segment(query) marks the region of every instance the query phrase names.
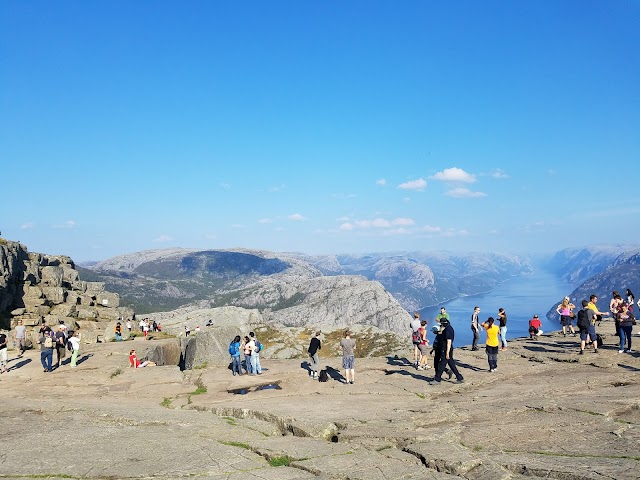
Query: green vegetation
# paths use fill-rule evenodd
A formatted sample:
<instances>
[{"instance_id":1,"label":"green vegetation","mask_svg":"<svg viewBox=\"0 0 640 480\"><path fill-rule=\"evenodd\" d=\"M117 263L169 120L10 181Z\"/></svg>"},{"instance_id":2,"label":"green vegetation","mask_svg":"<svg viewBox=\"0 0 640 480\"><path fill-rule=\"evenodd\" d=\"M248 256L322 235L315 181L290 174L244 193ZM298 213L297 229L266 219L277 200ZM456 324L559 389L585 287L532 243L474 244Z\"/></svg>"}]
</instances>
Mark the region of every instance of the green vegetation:
<instances>
[{"instance_id":1,"label":"green vegetation","mask_svg":"<svg viewBox=\"0 0 640 480\"><path fill-rule=\"evenodd\" d=\"M123 373L123 371L119 366L115 371L111 373L110 378L113 378Z\"/></svg>"},{"instance_id":2,"label":"green vegetation","mask_svg":"<svg viewBox=\"0 0 640 480\"><path fill-rule=\"evenodd\" d=\"M425 399L426 397L426 395L421 393L416 393L418 392L414 393L417 394L415 395L422 399Z\"/></svg>"},{"instance_id":3,"label":"green vegetation","mask_svg":"<svg viewBox=\"0 0 640 480\"><path fill-rule=\"evenodd\" d=\"M172 399L169 397L165 397L161 403L159 404L162 406L167 408L171 408L172 403Z\"/></svg>"},{"instance_id":4,"label":"green vegetation","mask_svg":"<svg viewBox=\"0 0 640 480\"><path fill-rule=\"evenodd\" d=\"M287 299L281 298L276 305L273 306L272 309L274 311L280 310L292 307L304 302L306 295L300 292L296 292L296 293Z\"/></svg>"},{"instance_id":5,"label":"green vegetation","mask_svg":"<svg viewBox=\"0 0 640 480\"><path fill-rule=\"evenodd\" d=\"M239 442L231 441L220 441L218 442L224 445L237 447L249 450L251 450L251 447L247 444Z\"/></svg>"},{"instance_id":6,"label":"green vegetation","mask_svg":"<svg viewBox=\"0 0 640 480\"><path fill-rule=\"evenodd\" d=\"M227 417L222 417L229 425L236 426L238 425L235 418L226 416Z\"/></svg>"},{"instance_id":7,"label":"green vegetation","mask_svg":"<svg viewBox=\"0 0 640 480\"><path fill-rule=\"evenodd\" d=\"M208 367L208 362L205 361L203 364L197 365L193 367L194 370L205 369Z\"/></svg>"},{"instance_id":8,"label":"green vegetation","mask_svg":"<svg viewBox=\"0 0 640 480\"><path fill-rule=\"evenodd\" d=\"M290 457L285 455L286 456L279 456L273 457L268 460L269 464L273 467L289 466L289 465L292 460Z\"/></svg>"}]
</instances>

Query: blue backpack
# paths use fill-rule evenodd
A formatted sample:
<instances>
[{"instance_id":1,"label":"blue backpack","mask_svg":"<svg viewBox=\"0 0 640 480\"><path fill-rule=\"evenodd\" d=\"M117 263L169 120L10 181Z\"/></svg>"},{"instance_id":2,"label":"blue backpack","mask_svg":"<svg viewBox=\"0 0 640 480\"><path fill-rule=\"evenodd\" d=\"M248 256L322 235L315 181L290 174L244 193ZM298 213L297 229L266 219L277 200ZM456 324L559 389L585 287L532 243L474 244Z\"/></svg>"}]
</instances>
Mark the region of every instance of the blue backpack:
<instances>
[{"instance_id":1,"label":"blue backpack","mask_svg":"<svg viewBox=\"0 0 640 480\"><path fill-rule=\"evenodd\" d=\"M258 352L258 353L263 350L262 345L256 338L255 342L256 348L256 352Z\"/></svg>"},{"instance_id":2,"label":"blue backpack","mask_svg":"<svg viewBox=\"0 0 640 480\"><path fill-rule=\"evenodd\" d=\"M239 344L236 342L231 342L231 343L228 350L230 355L233 356L238 356L239 354Z\"/></svg>"}]
</instances>

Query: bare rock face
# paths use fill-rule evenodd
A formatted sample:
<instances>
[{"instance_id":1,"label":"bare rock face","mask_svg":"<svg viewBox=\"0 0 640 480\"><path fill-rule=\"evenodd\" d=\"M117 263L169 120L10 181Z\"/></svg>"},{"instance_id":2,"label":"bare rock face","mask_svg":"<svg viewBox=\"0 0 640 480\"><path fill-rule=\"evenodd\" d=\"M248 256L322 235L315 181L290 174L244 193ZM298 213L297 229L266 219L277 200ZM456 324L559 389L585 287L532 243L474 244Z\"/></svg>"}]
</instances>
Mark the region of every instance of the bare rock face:
<instances>
[{"instance_id":1,"label":"bare rock face","mask_svg":"<svg viewBox=\"0 0 640 480\"><path fill-rule=\"evenodd\" d=\"M0 244L0 317L9 318L14 322L21 319L24 325L36 329L43 321L50 325L63 321L68 325L78 325L77 321L82 322L88 320L86 338L95 341L103 335L104 325L95 325L96 321L108 322L119 319L125 320L133 317L133 310L120 307L120 300L118 295L104 290L104 282L81 282L73 260L67 256L51 255L30 252L21 244L3 240Z\"/></svg>"}]
</instances>

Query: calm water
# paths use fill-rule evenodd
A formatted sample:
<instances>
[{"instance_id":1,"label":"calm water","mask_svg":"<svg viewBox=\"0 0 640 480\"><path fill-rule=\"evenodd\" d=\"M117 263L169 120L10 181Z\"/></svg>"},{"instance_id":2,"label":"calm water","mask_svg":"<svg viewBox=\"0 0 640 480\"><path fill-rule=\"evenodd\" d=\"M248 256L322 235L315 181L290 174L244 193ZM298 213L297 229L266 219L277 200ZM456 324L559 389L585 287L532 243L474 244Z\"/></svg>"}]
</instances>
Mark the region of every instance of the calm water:
<instances>
[{"instance_id":1,"label":"calm water","mask_svg":"<svg viewBox=\"0 0 640 480\"><path fill-rule=\"evenodd\" d=\"M489 293L472 296L462 297L441 305L426 308L420 311L421 317L428 319L428 327L432 326L441 306L445 307L450 316L451 323L455 330L455 346L471 345L473 338L470 327L471 315L475 306L479 306L481 310L479 319L484 322L490 315L497 319L497 312L500 307L504 308L507 314L508 322L507 340L511 338L528 336L528 322L534 314L538 314L542 323L542 331L547 332L561 329L559 322L548 320L545 316L548 310L564 297L570 293L574 288L555 275L538 269L533 274L509 279ZM484 331L480 331L480 342L484 343L486 338Z\"/></svg>"}]
</instances>

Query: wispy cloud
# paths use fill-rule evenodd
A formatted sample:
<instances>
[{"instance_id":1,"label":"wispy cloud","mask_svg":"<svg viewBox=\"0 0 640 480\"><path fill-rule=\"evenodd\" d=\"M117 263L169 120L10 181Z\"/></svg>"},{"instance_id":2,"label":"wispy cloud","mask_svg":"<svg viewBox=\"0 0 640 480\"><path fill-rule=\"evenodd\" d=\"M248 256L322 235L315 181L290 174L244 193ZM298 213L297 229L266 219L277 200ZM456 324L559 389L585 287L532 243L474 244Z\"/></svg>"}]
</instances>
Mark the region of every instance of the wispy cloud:
<instances>
[{"instance_id":1,"label":"wispy cloud","mask_svg":"<svg viewBox=\"0 0 640 480\"><path fill-rule=\"evenodd\" d=\"M350 231L354 229L354 225L350 223L346 222L346 223L341 224L339 228L342 231Z\"/></svg>"},{"instance_id":2,"label":"wispy cloud","mask_svg":"<svg viewBox=\"0 0 640 480\"><path fill-rule=\"evenodd\" d=\"M422 232L431 233L436 234L434 233L439 233L443 230L442 229L441 227L426 225L427 226L423 226L421 229Z\"/></svg>"},{"instance_id":3,"label":"wispy cloud","mask_svg":"<svg viewBox=\"0 0 640 480\"><path fill-rule=\"evenodd\" d=\"M269 224L273 222L273 220L269 218L263 218L258 220L258 223L263 224Z\"/></svg>"},{"instance_id":4,"label":"wispy cloud","mask_svg":"<svg viewBox=\"0 0 640 480\"><path fill-rule=\"evenodd\" d=\"M382 186L386 185L387 182L386 179L382 178L377 180L376 180L375 184L378 185Z\"/></svg>"},{"instance_id":5,"label":"wispy cloud","mask_svg":"<svg viewBox=\"0 0 640 480\"><path fill-rule=\"evenodd\" d=\"M466 188L461 187L455 188L448 191L444 194L453 198L478 198L487 196L485 193L481 192L472 191Z\"/></svg>"},{"instance_id":6,"label":"wispy cloud","mask_svg":"<svg viewBox=\"0 0 640 480\"><path fill-rule=\"evenodd\" d=\"M307 219L302 215L297 213L295 214L290 215L287 217L289 220L296 221L304 221Z\"/></svg>"},{"instance_id":7,"label":"wispy cloud","mask_svg":"<svg viewBox=\"0 0 640 480\"><path fill-rule=\"evenodd\" d=\"M427 182L424 179L421 178L414 180L403 183L399 185L398 184L398 188L408 190L415 190L422 191L427 186Z\"/></svg>"},{"instance_id":8,"label":"wispy cloud","mask_svg":"<svg viewBox=\"0 0 640 480\"><path fill-rule=\"evenodd\" d=\"M170 236L165 234L162 234L152 240L153 242L160 243L164 243L172 241L174 239Z\"/></svg>"},{"instance_id":9,"label":"wispy cloud","mask_svg":"<svg viewBox=\"0 0 640 480\"><path fill-rule=\"evenodd\" d=\"M67 221L61 224L57 224L53 226L53 228L62 229L72 229L76 227L77 223L73 220L67 220Z\"/></svg>"},{"instance_id":10,"label":"wispy cloud","mask_svg":"<svg viewBox=\"0 0 640 480\"><path fill-rule=\"evenodd\" d=\"M247 226L243 224L233 224L232 223L231 228L238 229L243 229L247 228Z\"/></svg>"},{"instance_id":11,"label":"wispy cloud","mask_svg":"<svg viewBox=\"0 0 640 480\"><path fill-rule=\"evenodd\" d=\"M219 184L220 188L226 189L230 189L232 186L231 184L227 183L221 183Z\"/></svg>"},{"instance_id":12,"label":"wispy cloud","mask_svg":"<svg viewBox=\"0 0 640 480\"><path fill-rule=\"evenodd\" d=\"M490 176L497 179L507 179L511 177L506 173L506 172L501 169L495 169L494 171L490 173Z\"/></svg>"},{"instance_id":13,"label":"wispy cloud","mask_svg":"<svg viewBox=\"0 0 640 480\"><path fill-rule=\"evenodd\" d=\"M279 192L285 189L285 185L284 184L280 184L282 185L270 187L268 190L268 192L272 193Z\"/></svg>"},{"instance_id":14,"label":"wispy cloud","mask_svg":"<svg viewBox=\"0 0 640 480\"><path fill-rule=\"evenodd\" d=\"M19 227L23 230L26 230L35 228L35 224L32 222L28 222L23 224Z\"/></svg>"},{"instance_id":15,"label":"wispy cloud","mask_svg":"<svg viewBox=\"0 0 640 480\"><path fill-rule=\"evenodd\" d=\"M359 220L354 222L357 227L364 228L389 228L395 226L411 226L415 225L415 221L413 219L404 217L399 217L392 220L388 220L383 218L378 218L371 220Z\"/></svg>"},{"instance_id":16,"label":"wispy cloud","mask_svg":"<svg viewBox=\"0 0 640 480\"><path fill-rule=\"evenodd\" d=\"M462 169L455 167L447 168L440 172L438 172L429 178L440 181L452 183L473 183L476 181L476 177L473 175L468 173Z\"/></svg>"}]
</instances>

